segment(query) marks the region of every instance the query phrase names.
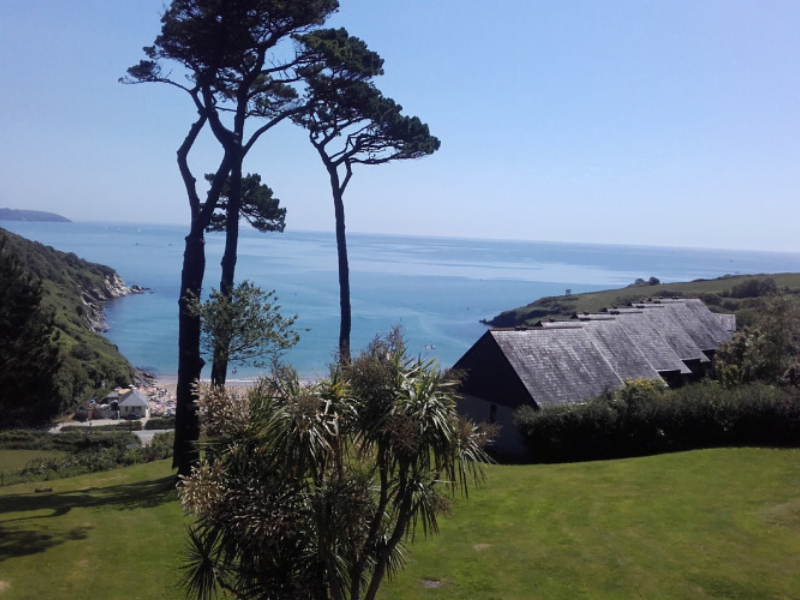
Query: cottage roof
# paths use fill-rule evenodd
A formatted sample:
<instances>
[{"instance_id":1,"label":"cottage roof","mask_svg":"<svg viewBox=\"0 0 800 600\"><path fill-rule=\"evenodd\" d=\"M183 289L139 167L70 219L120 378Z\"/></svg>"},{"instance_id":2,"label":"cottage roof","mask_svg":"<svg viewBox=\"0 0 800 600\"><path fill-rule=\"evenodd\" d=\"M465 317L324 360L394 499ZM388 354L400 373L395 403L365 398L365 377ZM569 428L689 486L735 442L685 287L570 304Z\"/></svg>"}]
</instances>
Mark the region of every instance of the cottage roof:
<instances>
[{"instance_id":1,"label":"cottage roof","mask_svg":"<svg viewBox=\"0 0 800 600\"><path fill-rule=\"evenodd\" d=\"M601 312L591 313L586 312L582 313L575 313L571 318L576 319L583 321L590 320L614 320L615 316L608 312Z\"/></svg>"},{"instance_id":2,"label":"cottage roof","mask_svg":"<svg viewBox=\"0 0 800 600\"><path fill-rule=\"evenodd\" d=\"M679 298L665 298L647 303L640 303L635 306L645 306L662 305L669 311L676 316L686 331L695 341L700 348L705 351L715 350L719 344L731 338L731 331L735 331L735 315L726 315L724 319L719 319L720 315L711 312L705 304L699 299L693 298L689 299ZM734 326L732 330L728 329L730 325Z\"/></svg>"},{"instance_id":3,"label":"cottage roof","mask_svg":"<svg viewBox=\"0 0 800 600\"><path fill-rule=\"evenodd\" d=\"M718 345L717 339L719 330L719 325L715 323L713 327L709 327L709 324L702 311L693 310L688 303L681 300L664 300L659 302L666 308L663 309L681 324L686 332L700 349L705 352L714 351ZM706 309L705 313L712 315Z\"/></svg>"},{"instance_id":4,"label":"cottage roof","mask_svg":"<svg viewBox=\"0 0 800 600\"><path fill-rule=\"evenodd\" d=\"M539 406L563 404L583 401L597 396L607 390L620 388L624 384L610 364L582 328L538 328L523 330L494 330L489 332L499 348L513 368L532 399Z\"/></svg>"},{"instance_id":5,"label":"cottage roof","mask_svg":"<svg viewBox=\"0 0 800 600\"><path fill-rule=\"evenodd\" d=\"M688 299L683 301L683 304L698 316L703 322L712 335L717 345L730 339L736 330L736 317L734 314L726 315L713 314L704 303L698 299ZM724 317L722 320L718 317Z\"/></svg>"},{"instance_id":6,"label":"cottage roof","mask_svg":"<svg viewBox=\"0 0 800 600\"><path fill-rule=\"evenodd\" d=\"M602 319L588 320L582 323L583 328L587 335L608 361L621 380L642 378L653 379L660 379L659 374L639 347L632 340L622 324L617 319Z\"/></svg>"},{"instance_id":7,"label":"cottage roof","mask_svg":"<svg viewBox=\"0 0 800 600\"><path fill-rule=\"evenodd\" d=\"M487 331L454 367L467 372L461 390L466 394L511 407L528 403L543 406L581 402L622 386L625 379L656 379L677 374L693 374L686 362L709 363L708 353L716 349L720 341L730 338L735 319L720 319L699 300L670 299L642 303L598 313L582 313L574 315L571 321L540 321L534 328L498 329Z\"/></svg>"},{"instance_id":8,"label":"cottage roof","mask_svg":"<svg viewBox=\"0 0 800 600\"><path fill-rule=\"evenodd\" d=\"M132 390L122 396L121 402L119 404L120 407L128 407L141 406L146 408L148 406L146 397L138 390Z\"/></svg>"},{"instance_id":9,"label":"cottage roof","mask_svg":"<svg viewBox=\"0 0 800 600\"><path fill-rule=\"evenodd\" d=\"M671 306L657 303L634 304L635 307L644 309L640 318L647 318L651 319L657 330L682 361L697 361L707 364L710 360L688 332L687 324L680 319Z\"/></svg>"},{"instance_id":10,"label":"cottage roof","mask_svg":"<svg viewBox=\"0 0 800 600\"><path fill-rule=\"evenodd\" d=\"M540 321L536 323L535 327L538 327L552 329L577 328L581 328L581 322L559 321Z\"/></svg>"},{"instance_id":11,"label":"cottage roof","mask_svg":"<svg viewBox=\"0 0 800 600\"><path fill-rule=\"evenodd\" d=\"M613 314L618 315L618 319L633 342L637 345L654 368L659 372L668 372L677 371L683 374L690 374L691 370L687 367L680 357L661 334L654 320L641 310L632 308L630 309L621 308L613 310Z\"/></svg>"}]
</instances>

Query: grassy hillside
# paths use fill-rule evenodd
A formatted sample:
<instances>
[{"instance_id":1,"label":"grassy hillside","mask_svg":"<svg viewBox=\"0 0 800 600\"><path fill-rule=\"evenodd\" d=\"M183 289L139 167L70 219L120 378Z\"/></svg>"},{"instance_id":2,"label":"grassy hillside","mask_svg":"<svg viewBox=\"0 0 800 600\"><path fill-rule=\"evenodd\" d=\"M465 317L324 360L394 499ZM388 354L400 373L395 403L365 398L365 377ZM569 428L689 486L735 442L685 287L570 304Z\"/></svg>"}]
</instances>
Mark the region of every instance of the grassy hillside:
<instances>
[{"instance_id":1,"label":"grassy hillside","mask_svg":"<svg viewBox=\"0 0 800 600\"><path fill-rule=\"evenodd\" d=\"M751 318L751 313L758 305L759 291L753 281L758 283L773 280L778 291L796 294L800 292L800 273L781 273L783 274L726 276L711 280L699 280L691 282L647 285L564 296L554 296L541 298L525 306L505 311L484 323L497 327L531 326L542 319L567 319L577 312L596 312L612 306L623 306L627 303L661 297L684 297L701 298L713 311L736 313L740 325L747 324Z\"/></svg>"},{"instance_id":2,"label":"grassy hillside","mask_svg":"<svg viewBox=\"0 0 800 600\"><path fill-rule=\"evenodd\" d=\"M497 599L748 598L800 598L800 451L745 448L708 450L615 461L535 466L489 466L487 484L456 503L451 517L442 521L440 535L410 545L407 568L383 588L381 598ZM182 598L176 586L187 520L176 501L169 464L161 462L54 482L52 493L34 493L35 484L0 488L0 599L40 597L54 599L135 598Z\"/></svg>"},{"instance_id":3,"label":"grassy hillside","mask_svg":"<svg viewBox=\"0 0 800 600\"><path fill-rule=\"evenodd\" d=\"M6 248L18 258L24 269L42 282L44 307L51 311L60 334L58 342L65 365L60 377L62 392L72 398L90 393L105 381L108 387L130 382L135 373L132 366L107 339L92 330L99 326L102 316L103 302L125 292L124 285L112 268L82 260L73 253L64 253L37 242L33 242L0 228L0 238L6 239Z\"/></svg>"}]
</instances>

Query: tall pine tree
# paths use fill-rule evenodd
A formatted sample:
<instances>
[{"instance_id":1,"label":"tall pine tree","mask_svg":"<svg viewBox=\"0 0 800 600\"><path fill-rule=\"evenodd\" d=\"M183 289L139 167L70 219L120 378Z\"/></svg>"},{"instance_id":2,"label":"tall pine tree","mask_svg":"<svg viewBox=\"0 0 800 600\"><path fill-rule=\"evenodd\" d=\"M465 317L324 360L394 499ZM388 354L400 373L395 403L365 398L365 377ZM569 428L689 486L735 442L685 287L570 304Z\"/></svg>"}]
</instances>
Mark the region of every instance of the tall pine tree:
<instances>
[{"instance_id":1,"label":"tall pine tree","mask_svg":"<svg viewBox=\"0 0 800 600\"><path fill-rule=\"evenodd\" d=\"M7 247L5 238L0 238L0 391L0 428L42 422L56 415L61 408L55 382L60 366L59 352L55 340L56 335L52 317L42 307L42 285L26 273L17 259Z\"/></svg>"}]
</instances>

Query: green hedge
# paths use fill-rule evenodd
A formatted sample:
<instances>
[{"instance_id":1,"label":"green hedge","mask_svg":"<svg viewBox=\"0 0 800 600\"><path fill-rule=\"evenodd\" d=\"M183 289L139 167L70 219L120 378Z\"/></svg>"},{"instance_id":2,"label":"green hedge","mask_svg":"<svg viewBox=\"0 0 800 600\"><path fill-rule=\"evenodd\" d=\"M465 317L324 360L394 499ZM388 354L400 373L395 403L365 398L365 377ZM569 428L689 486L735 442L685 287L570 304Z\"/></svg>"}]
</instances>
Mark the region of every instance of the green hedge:
<instances>
[{"instance_id":1,"label":"green hedge","mask_svg":"<svg viewBox=\"0 0 800 600\"><path fill-rule=\"evenodd\" d=\"M77 425L65 425L61 427L61 432L76 431L83 431L87 430L94 431L139 431L143 428L141 420L123 420L116 424L104 425L93 425L89 426Z\"/></svg>"},{"instance_id":2,"label":"green hedge","mask_svg":"<svg viewBox=\"0 0 800 600\"><path fill-rule=\"evenodd\" d=\"M124 448L130 444L138 444L139 440L137 436L126 431L107 432L103 431L91 431L95 428L84 427L62 433L52 434L45 431L21 429L9 430L0 432L0 449L61 450L71 452L78 452L86 450L102 448Z\"/></svg>"},{"instance_id":3,"label":"green hedge","mask_svg":"<svg viewBox=\"0 0 800 600\"><path fill-rule=\"evenodd\" d=\"M559 462L608 459L710 447L745 446L800 447L800 392L796 389L782 389L760 384L752 384L728 390L714 382L704 382L673 390L661 390L640 382L634 382L615 394L609 394L583 405L549 408L538 411L525 407L516 412L515 422L529 450L529 459L533 462Z\"/></svg>"},{"instance_id":4,"label":"green hedge","mask_svg":"<svg viewBox=\"0 0 800 600\"><path fill-rule=\"evenodd\" d=\"M150 444L146 446L129 447L139 443L138 438L132 434L123 434L127 443L121 446L96 446L75 451L64 457L56 458L40 458L32 460L23 468L13 473L4 473L3 481L5 485L34 481L46 481L88 473L110 470L139 463L171 458L174 441L174 432L156 434ZM58 434L52 436L59 438L66 437L70 434Z\"/></svg>"},{"instance_id":5,"label":"green hedge","mask_svg":"<svg viewBox=\"0 0 800 600\"><path fill-rule=\"evenodd\" d=\"M151 418L145 423L144 430L169 430L175 428L175 418Z\"/></svg>"}]
</instances>

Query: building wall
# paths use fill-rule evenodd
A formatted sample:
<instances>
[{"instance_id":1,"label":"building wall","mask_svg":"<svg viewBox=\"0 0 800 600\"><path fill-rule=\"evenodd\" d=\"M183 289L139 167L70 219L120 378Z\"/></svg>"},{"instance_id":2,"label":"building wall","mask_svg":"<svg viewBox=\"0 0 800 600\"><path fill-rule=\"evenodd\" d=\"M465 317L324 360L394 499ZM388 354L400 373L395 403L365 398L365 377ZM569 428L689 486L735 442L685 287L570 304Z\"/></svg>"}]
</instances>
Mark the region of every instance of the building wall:
<instances>
[{"instance_id":1,"label":"building wall","mask_svg":"<svg viewBox=\"0 0 800 600\"><path fill-rule=\"evenodd\" d=\"M477 397L464 394L460 396L456 404L457 412L476 423L495 423L501 427L499 434L492 446L492 450L502 457L512 459L522 458L527 452L522 438L513 422L513 416L515 409L506 406L495 404Z\"/></svg>"},{"instance_id":2,"label":"building wall","mask_svg":"<svg viewBox=\"0 0 800 600\"><path fill-rule=\"evenodd\" d=\"M144 407L136 406L121 406L120 409L120 415L123 416L134 415L143 418L147 416L147 412Z\"/></svg>"},{"instance_id":3,"label":"building wall","mask_svg":"<svg viewBox=\"0 0 800 600\"><path fill-rule=\"evenodd\" d=\"M520 379L492 336L490 332L486 332L479 340L454 366L454 370L462 372L464 377L459 388L463 394L485 399L513 408L530 403L530 396Z\"/></svg>"}]
</instances>

